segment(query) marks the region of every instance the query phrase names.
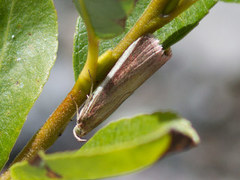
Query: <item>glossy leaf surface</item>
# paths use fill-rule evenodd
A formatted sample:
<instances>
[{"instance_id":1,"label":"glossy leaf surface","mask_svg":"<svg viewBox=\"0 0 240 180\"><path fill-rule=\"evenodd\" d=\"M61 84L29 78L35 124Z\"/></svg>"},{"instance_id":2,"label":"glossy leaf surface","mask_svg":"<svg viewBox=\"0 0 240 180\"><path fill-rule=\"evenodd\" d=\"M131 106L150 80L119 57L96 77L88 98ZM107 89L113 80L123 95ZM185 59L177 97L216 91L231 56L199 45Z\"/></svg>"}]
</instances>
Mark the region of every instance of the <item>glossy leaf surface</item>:
<instances>
[{"instance_id":1,"label":"glossy leaf surface","mask_svg":"<svg viewBox=\"0 0 240 180\"><path fill-rule=\"evenodd\" d=\"M0 3L0 170L7 160L12 148L13 147L30 110L42 90L43 86L46 82L50 71L56 59L57 44L57 19L55 9L52 0L43 0L39 1L33 0L1 0Z\"/></svg>"}]
</instances>

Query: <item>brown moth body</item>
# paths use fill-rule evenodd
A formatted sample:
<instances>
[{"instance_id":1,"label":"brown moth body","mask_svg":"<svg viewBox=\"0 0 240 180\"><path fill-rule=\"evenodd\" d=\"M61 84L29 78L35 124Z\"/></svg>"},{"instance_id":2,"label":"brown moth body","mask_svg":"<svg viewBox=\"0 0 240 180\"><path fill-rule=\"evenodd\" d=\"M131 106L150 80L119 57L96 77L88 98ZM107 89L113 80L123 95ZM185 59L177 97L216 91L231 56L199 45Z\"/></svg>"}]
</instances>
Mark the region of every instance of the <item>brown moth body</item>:
<instances>
[{"instance_id":1,"label":"brown moth body","mask_svg":"<svg viewBox=\"0 0 240 180\"><path fill-rule=\"evenodd\" d=\"M78 114L77 120L77 124L74 129L74 134L76 138L80 141L82 141L81 137L85 135L93 129L103 121L117 109L137 88L155 72L166 62L170 59L171 55L170 50L164 51L159 43L159 41L152 36L148 35L140 38L133 43L124 53L109 73L105 79L100 85L94 92L92 96L87 100L85 104L80 110Z\"/></svg>"}]
</instances>

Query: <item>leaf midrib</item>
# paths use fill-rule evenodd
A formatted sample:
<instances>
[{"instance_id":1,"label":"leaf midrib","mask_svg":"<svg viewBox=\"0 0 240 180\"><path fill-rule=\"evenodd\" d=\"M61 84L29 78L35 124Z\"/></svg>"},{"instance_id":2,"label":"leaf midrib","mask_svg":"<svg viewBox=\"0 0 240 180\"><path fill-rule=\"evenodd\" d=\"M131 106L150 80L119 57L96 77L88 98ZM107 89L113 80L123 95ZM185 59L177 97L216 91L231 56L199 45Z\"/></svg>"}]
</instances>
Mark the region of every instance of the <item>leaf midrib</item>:
<instances>
[{"instance_id":1,"label":"leaf midrib","mask_svg":"<svg viewBox=\"0 0 240 180\"><path fill-rule=\"evenodd\" d=\"M15 0L12 0L12 2L10 12L8 17L6 30L3 37L4 37L3 40L3 44L2 49L0 55L1 53L0 58L0 69L1 71L3 57L5 53L7 41L8 33L9 35L10 22L13 10L14 4L15 4Z\"/></svg>"}]
</instances>

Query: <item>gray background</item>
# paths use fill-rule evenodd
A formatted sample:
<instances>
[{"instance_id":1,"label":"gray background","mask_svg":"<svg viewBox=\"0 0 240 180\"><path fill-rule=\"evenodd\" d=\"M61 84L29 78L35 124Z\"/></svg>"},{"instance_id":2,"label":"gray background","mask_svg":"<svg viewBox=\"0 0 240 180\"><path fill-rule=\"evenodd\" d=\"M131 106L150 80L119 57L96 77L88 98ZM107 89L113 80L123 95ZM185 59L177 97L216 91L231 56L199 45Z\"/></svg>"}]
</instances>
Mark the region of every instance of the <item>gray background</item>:
<instances>
[{"instance_id":1,"label":"gray background","mask_svg":"<svg viewBox=\"0 0 240 180\"><path fill-rule=\"evenodd\" d=\"M209 15L188 36L172 47L173 53L172 59L156 73L129 98L108 120L109 121L118 119L124 117L130 117L140 113L150 113L160 110L164 111L172 110L191 121L201 137L201 144L196 148L182 153L169 156L165 158L146 170L133 174L111 179L139 179L198 180L236 180L240 179L240 159L239 155L240 149L240 113L239 109L240 105L240 50L239 46L240 38L239 34L240 30L240 5L232 4L218 3L211 11ZM18 153L30 138L43 124L48 117L71 89L74 83L72 64L72 51L73 37L77 13L71 1L61 0L56 0L55 3L58 13L59 23L59 47L58 58L54 67L41 95L35 104L30 113L19 138L12 153L11 160ZM62 136L47 152L52 152L79 148L80 144L72 137L72 129L75 124L74 120L69 125Z\"/></svg>"}]
</instances>

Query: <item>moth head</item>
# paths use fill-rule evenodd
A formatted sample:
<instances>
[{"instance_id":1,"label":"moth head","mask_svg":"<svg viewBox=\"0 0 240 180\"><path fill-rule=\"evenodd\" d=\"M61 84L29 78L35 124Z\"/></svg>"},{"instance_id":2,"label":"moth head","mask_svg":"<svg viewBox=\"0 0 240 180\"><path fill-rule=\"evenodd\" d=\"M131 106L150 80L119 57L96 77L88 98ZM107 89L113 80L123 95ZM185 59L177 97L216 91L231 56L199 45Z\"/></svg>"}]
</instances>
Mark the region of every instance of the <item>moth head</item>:
<instances>
[{"instance_id":1,"label":"moth head","mask_svg":"<svg viewBox=\"0 0 240 180\"><path fill-rule=\"evenodd\" d=\"M81 128L80 124L78 124L74 127L73 132L73 134L76 139L81 142L85 142L87 140L85 139L80 138L84 135L82 134L84 134Z\"/></svg>"}]
</instances>

